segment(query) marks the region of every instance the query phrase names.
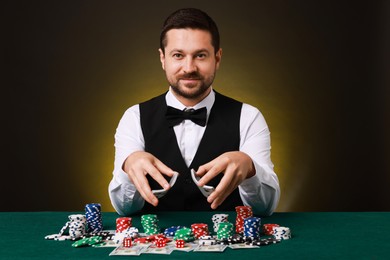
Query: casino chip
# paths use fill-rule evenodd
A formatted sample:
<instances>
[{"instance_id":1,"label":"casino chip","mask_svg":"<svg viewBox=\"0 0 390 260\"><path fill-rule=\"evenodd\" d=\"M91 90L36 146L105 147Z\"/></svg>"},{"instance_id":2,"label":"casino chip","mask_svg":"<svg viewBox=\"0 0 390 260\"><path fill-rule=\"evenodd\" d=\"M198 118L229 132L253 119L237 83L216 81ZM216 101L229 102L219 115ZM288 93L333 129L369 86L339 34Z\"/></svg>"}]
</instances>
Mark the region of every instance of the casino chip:
<instances>
[{"instance_id":1,"label":"casino chip","mask_svg":"<svg viewBox=\"0 0 390 260\"><path fill-rule=\"evenodd\" d=\"M253 216L253 212L251 207L249 206L236 206L235 209L237 214L236 221L236 233L243 233L244 229L244 219Z\"/></svg>"},{"instance_id":2,"label":"casino chip","mask_svg":"<svg viewBox=\"0 0 390 260\"><path fill-rule=\"evenodd\" d=\"M70 223L69 224L69 235L70 235L72 240L74 240L78 239L84 235L85 235L86 231L86 227L87 223L86 216L85 216L81 214L74 214L69 216Z\"/></svg>"},{"instance_id":3,"label":"casino chip","mask_svg":"<svg viewBox=\"0 0 390 260\"><path fill-rule=\"evenodd\" d=\"M242 235L238 234L234 234L231 239L233 244L244 243L245 241Z\"/></svg>"},{"instance_id":4,"label":"casino chip","mask_svg":"<svg viewBox=\"0 0 390 260\"><path fill-rule=\"evenodd\" d=\"M209 234L208 225L203 223L195 223L191 225L191 229L196 239L198 239L202 236L208 236Z\"/></svg>"},{"instance_id":5,"label":"casino chip","mask_svg":"<svg viewBox=\"0 0 390 260\"><path fill-rule=\"evenodd\" d=\"M174 237L177 230L182 229L180 228L184 228L184 226L172 226L170 227L165 229L164 231L164 235L167 237Z\"/></svg>"},{"instance_id":6,"label":"casino chip","mask_svg":"<svg viewBox=\"0 0 390 260\"><path fill-rule=\"evenodd\" d=\"M276 240L277 239L287 240L291 238L291 232L289 228L287 227L283 227L279 226L277 227L273 227L273 236Z\"/></svg>"},{"instance_id":7,"label":"casino chip","mask_svg":"<svg viewBox=\"0 0 390 260\"><path fill-rule=\"evenodd\" d=\"M216 240L211 236L206 235L204 236L199 237L198 244L201 245L214 245L216 244Z\"/></svg>"},{"instance_id":8,"label":"casino chip","mask_svg":"<svg viewBox=\"0 0 390 260\"><path fill-rule=\"evenodd\" d=\"M218 229L218 227L219 223L224 222L228 222L228 216L230 215L226 214L215 214L212 216L213 228L214 232L217 233Z\"/></svg>"},{"instance_id":9,"label":"casino chip","mask_svg":"<svg viewBox=\"0 0 390 260\"><path fill-rule=\"evenodd\" d=\"M143 227L144 231L147 235L152 235L161 233L160 232L160 228L158 225L158 220L157 215L149 214L145 215L142 215L141 218L141 223Z\"/></svg>"},{"instance_id":10,"label":"casino chip","mask_svg":"<svg viewBox=\"0 0 390 260\"><path fill-rule=\"evenodd\" d=\"M273 235L273 227L277 227L280 225L276 224L264 224L263 227L263 231L264 235Z\"/></svg>"},{"instance_id":11,"label":"casino chip","mask_svg":"<svg viewBox=\"0 0 390 260\"><path fill-rule=\"evenodd\" d=\"M121 217L116 219L116 233L120 233L126 230L132 226L132 218L128 217Z\"/></svg>"},{"instance_id":12,"label":"casino chip","mask_svg":"<svg viewBox=\"0 0 390 260\"><path fill-rule=\"evenodd\" d=\"M278 243L281 241L281 240L273 238L261 238L263 239L258 239L251 241L246 242L247 245L264 246L273 244Z\"/></svg>"},{"instance_id":13,"label":"casino chip","mask_svg":"<svg viewBox=\"0 0 390 260\"><path fill-rule=\"evenodd\" d=\"M112 240L112 239L114 235L115 234L112 234L108 231L99 231L101 232L87 233L79 238L83 239L81 238L86 238L96 236L98 236L102 238L102 240Z\"/></svg>"},{"instance_id":14,"label":"casino chip","mask_svg":"<svg viewBox=\"0 0 390 260\"><path fill-rule=\"evenodd\" d=\"M255 240L260 238L261 220L260 218L256 217L250 217L244 219L244 231L243 229L244 234L244 238L247 239L251 240Z\"/></svg>"},{"instance_id":15,"label":"casino chip","mask_svg":"<svg viewBox=\"0 0 390 260\"><path fill-rule=\"evenodd\" d=\"M60 237L62 235L56 234L51 234L53 235L49 235L45 236L45 239L49 240L53 240Z\"/></svg>"},{"instance_id":16,"label":"casino chip","mask_svg":"<svg viewBox=\"0 0 390 260\"><path fill-rule=\"evenodd\" d=\"M102 238L98 236L91 236L93 237L84 238L73 243L72 246L75 247L91 246L102 242Z\"/></svg>"},{"instance_id":17,"label":"casino chip","mask_svg":"<svg viewBox=\"0 0 390 260\"><path fill-rule=\"evenodd\" d=\"M88 233L98 232L103 230L102 216L101 211L101 204L97 203L92 203L90 204L86 204L85 209L85 214L87 221L87 229Z\"/></svg>"},{"instance_id":18,"label":"casino chip","mask_svg":"<svg viewBox=\"0 0 390 260\"><path fill-rule=\"evenodd\" d=\"M234 234L234 226L232 223L228 222L222 222L218 225L217 238L219 240L231 239Z\"/></svg>"},{"instance_id":19,"label":"casino chip","mask_svg":"<svg viewBox=\"0 0 390 260\"><path fill-rule=\"evenodd\" d=\"M176 231L174 238L174 240L178 240L180 239L185 241L186 242L190 242L195 240L194 233L193 235L192 229L184 227L186 228L182 228Z\"/></svg>"},{"instance_id":20,"label":"casino chip","mask_svg":"<svg viewBox=\"0 0 390 260\"><path fill-rule=\"evenodd\" d=\"M80 238L85 235L86 229L86 218L84 215L78 214L73 214L68 216L69 221L67 221L58 234L56 234L45 236L45 239L49 239L58 241L71 240L76 240ZM67 228L68 230L68 234L70 235L64 235Z\"/></svg>"}]
</instances>

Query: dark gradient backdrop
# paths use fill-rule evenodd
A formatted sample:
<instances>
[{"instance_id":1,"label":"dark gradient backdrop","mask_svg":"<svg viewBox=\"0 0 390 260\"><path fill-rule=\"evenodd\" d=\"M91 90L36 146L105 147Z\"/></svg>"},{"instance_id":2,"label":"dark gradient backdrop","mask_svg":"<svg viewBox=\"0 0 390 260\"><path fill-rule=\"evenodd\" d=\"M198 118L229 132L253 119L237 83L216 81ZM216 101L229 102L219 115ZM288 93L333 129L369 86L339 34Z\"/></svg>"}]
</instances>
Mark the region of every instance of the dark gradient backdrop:
<instances>
[{"instance_id":1,"label":"dark gradient backdrop","mask_svg":"<svg viewBox=\"0 0 390 260\"><path fill-rule=\"evenodd\" d=\"M166 91L167 84L159 63L158 48L159 30L166 16L180 7L198 7L209 13L216 21L220 28L223 58L214 86L218 91L258 107L264 115L270 127L272 140L272 157L281 185L282 194L278 211L390 211L389 108L389 1L199 1L65 1L11 1L3 7L3 70L6 79L2 87L2 160L1 211L59 210L82 210L86 203L101 202L105 211L113 210L109 201L107 187L112 175L114 152L114 135L119 119L128 107Z\"/></svg>"}]
</instances>

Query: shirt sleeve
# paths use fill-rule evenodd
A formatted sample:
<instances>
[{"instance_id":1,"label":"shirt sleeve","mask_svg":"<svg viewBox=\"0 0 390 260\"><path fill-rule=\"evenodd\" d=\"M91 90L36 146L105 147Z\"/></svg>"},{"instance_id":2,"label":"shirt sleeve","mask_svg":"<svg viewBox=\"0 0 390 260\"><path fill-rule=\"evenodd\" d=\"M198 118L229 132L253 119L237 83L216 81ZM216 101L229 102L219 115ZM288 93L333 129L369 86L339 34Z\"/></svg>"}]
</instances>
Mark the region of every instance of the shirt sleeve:
<instances>
[{"instance_id":1,"label":"shirt sleeve","mask_svg":"<svg viewBox=\"0 0 390 260\"><path fill-rule=\"evenodd\" d=\"M140 118L139 105L135 105L126 111L120 121L115 134L115 153L113 177L109 185L108 189L111 202L118 214L126 216L130 215L142 209L145 202L144 200L126 174L123 170L122 166L127 157L132 153L136 151L144 151L144 140L140 123Z\"/></svg>"},{"instance_id":2,"label":"shirt sleeve","mask_svg":"<svg viewBox=\"0 0 390 260\"><path fill-rule=\"evenodd\" d=\"M270 133L268 127L264 118L260 111L256 108L247 104L243 104L240 123L240 150L250 156L255 167L256 174L252 177L243 181L239 186L240 195L244 205L251 206L254 213L258 215L267 216L271 215L274 211L278 204L280 195L280 190L278 178L273 169L274 166L271 160L271 150Z\"/></svg>"}]
</instances>

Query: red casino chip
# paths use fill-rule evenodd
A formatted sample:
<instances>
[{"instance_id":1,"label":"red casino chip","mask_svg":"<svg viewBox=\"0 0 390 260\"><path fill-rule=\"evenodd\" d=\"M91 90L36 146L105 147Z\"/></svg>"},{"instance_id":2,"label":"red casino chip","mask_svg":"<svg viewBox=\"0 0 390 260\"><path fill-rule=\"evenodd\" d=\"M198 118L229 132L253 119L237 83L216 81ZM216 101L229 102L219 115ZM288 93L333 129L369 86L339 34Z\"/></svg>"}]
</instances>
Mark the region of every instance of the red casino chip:
<instances>
[{"instance_id":1,"label":"red casino chip","mask_svg":"<svg viewBox=\"0 0 390 260\"><path fill-rule=\"evenodd\" d=\"M199 239L202 236L208 236L209 234L208 225L203 223L195 223L191 225L191 229L195 237L195 238Z\"/></svg>"},{"instance_id":2,"label":"red casino chip","mask_svg":"<svg viewBox=\"0 0 390 260\"><path fill-rule=\"evenodd\" d=\"M253 212L251 207L249 206L236 206L235 209L237 214L236 221L236 233L243 233L244 229L244 219L247 218L248 218L253 216Z\"/></svg>"},{"instance_id":3,"label":"red casino chip","mask_svg":"<svg viewBox=\"0 0 390 260\"><path fill-rule=\"evenodd\" d=\"M147 238L143 237L141 238L137 238L133 241L136 243L144 243L142 244L150 242Z\"/></svg>"},{"instance_id":4,"label":"red casino chip","mask_svg":"<svg viewBox=\"0 0 390 260\"><path fill-rule=\"evenodd\" d=\"M274 227L279 227L279 225L277 224L264 224L263 227L263 231L264 235L273 235L274 231L273 230Z\"/></svg>"},{"instance_id":5,"label":"red casino chip","mask_svg":"<svg viewBox=\"0 0 390 260\"><path fill-rule=\"evenodd\" d=\"M126 230L132 226L132 218L128 217L121 217L116 219L116 233L120 233Z\"/></svg>"}]
</instances>

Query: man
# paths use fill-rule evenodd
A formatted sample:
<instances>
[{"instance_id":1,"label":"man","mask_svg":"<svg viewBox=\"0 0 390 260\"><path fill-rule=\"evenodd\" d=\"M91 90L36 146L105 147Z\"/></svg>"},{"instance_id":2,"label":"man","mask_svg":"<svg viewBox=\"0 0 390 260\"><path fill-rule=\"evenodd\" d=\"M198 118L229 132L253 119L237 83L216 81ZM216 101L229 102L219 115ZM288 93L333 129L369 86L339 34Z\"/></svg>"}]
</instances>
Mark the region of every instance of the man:
<instances>
[{"instance_id":1,"label":"man","mask_svg":"<svg viewBox=\"0 0 390 260\"><path fill-rule=\"evenodd\" d=\"M141 210L147 211L160 210L234 210L235 205L250 205L256 215L270 215L276 208L280 193L278 179L273 170L273 165L270 159L270 134L266 123L260 112L255 108L219 94L211 86L221 61L222 51L219 45L219 32L215 23L205 12L191 8L177 10L166 19L160 37L160 60L170 86L167 93L132 107L126 111L119 124L115 137L116 143L115 166L112 180L109 186L110 199L117 212L122 215L128 215ZM206 199L192 180L190 173L191 168L196 170L196 175L200 177L199 186L209 185L216 188ZM151 191L163 188L167 191L166 195L158 199ZM176 183L171 188L168 182L175 172L179 173ZM191 118L190 114L195 114L196 119ZM181 114L184 118L176 118Z\"/></svg>"}]
</instances>

